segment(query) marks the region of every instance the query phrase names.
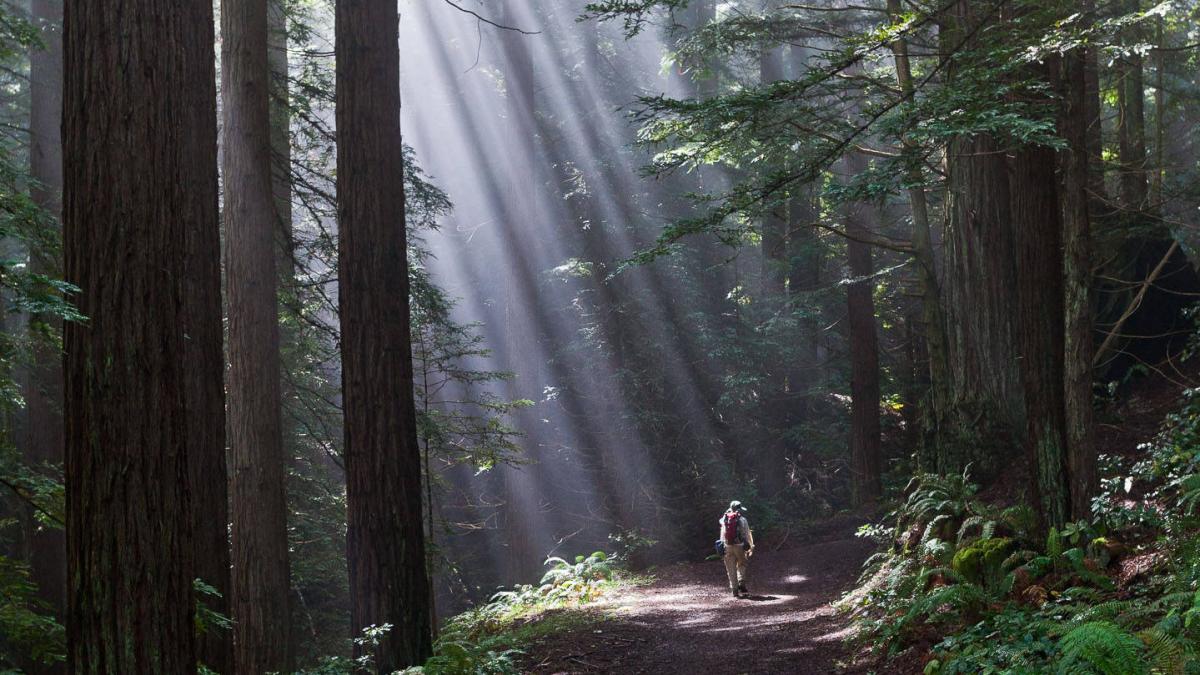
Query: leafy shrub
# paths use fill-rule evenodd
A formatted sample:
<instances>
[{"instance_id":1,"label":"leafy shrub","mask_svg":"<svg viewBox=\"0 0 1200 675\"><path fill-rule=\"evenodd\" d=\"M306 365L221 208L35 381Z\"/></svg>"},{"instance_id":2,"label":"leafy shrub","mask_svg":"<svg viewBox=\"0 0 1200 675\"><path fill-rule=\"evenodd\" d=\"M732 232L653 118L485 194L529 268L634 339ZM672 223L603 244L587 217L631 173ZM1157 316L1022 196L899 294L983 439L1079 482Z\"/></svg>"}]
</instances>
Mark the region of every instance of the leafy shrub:
<instances>
[{"instance_id":1,"label":"leafy shrub","mask_svg":"<svg viewBox=\"0 0 1200 675\"><path fill-rule=\"evenodd\" d=\"M36 596L36 585L31 581L28 565L0 554L0 642L9 649L0 651L0 672L18 665L6 651L12 651L35 663L48 666L65 660L65 629L54 618L49 608L41 605Z\"/></svg>"}]
</instances>

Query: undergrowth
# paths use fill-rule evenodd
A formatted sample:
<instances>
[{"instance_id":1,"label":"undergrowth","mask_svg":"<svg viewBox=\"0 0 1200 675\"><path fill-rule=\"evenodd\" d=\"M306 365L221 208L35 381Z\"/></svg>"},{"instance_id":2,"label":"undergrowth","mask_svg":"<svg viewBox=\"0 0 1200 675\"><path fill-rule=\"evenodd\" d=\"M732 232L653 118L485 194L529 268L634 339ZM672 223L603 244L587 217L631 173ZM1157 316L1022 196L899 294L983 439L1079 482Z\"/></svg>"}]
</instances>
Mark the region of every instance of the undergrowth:
<instances>
[{"instance_id":1,"label":"undergrowth","mask_svg":"<svg viewBox=\"0 0 1200 675\"><path fill-rule=\"evenodd\" d=\"M862 527L859 534L877 540L883 549L867 561L859 586L840 601L840 607L854 615L860 641L884 663L901 656L921 664L929 675L972 673L1055 673L1121 675L1160 673L1200 673L1200 406L1200 396L1189 396L1181 413L1171 416L1161 435L1143 447L1147 458L1122 473L1117 462L1108 462L1102 493L1095 501L1093 518L1038 535L1034 511L1025 505L1002 508L981 501L969 476L919 475L905 491L907 496L881 524Z\"/></svg>"},{"instance_id":2,"label":"undergrowth","mask_svg":"<svg viewBox=\"0 0 1200 675\"><path fill-rule=\"evenodd\" d=\"M576 556L573 561L551 556L545 563L548 568L537 585L523 585L496 593L489 602L457 615L446 622L435 644L434 655L423 665L403 671L407 675L515 675L521 672L518 662L522 646L544 636L567 630L582 624L600 620L598 616L577 611L622 587L644 583L649 579L629 572L625 566L626 555L615 555L597 551L588 556ZM306 671L305 675L347 675L354 673L374 672L369 658L358 659L330 658L317 669ZM357 641L361 644L371 644L389 628L385 626L367 630Z\"/></svg>"}]
</instances>

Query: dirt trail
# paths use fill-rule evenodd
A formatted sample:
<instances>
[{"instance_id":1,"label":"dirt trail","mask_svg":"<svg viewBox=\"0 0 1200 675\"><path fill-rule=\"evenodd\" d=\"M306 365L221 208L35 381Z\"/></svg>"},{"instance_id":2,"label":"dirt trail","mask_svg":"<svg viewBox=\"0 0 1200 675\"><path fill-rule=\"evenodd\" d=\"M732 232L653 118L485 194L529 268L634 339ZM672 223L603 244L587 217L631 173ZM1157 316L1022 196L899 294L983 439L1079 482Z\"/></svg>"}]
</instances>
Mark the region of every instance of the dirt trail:
<instances>
[{"instance_id":1,"label":"dirt trail","mask_svg":"<svg viewBox=\"0 0 1200 675\"><path fill-rule=\"evenodd\" d=\"M726 588L724 565L718 561L677 565L659 570L655 584L619 593L592 609L607 620L545 639L526 648L525 668L531 673L680 673L710 675L753 673L833 673L850 655L843 642L847 629L846 621L829 606L857 577L872 547L865 541L849 538L799 546L775 552L765 547L755 551L750 570L749 599L735 599Z\"/></svg>"}]
</instances>

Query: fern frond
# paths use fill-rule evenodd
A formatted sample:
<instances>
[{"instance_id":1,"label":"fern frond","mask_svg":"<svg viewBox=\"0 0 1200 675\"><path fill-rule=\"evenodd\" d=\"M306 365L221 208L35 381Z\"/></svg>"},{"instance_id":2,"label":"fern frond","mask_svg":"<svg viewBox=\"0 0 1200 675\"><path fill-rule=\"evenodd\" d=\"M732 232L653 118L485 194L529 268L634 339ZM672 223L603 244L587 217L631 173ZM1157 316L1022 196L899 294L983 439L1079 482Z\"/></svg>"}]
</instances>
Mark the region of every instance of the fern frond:
<instances>
[{"instance_id":1,"label":"fern frond","mask_svg":"<svg viewBox=\"0 0 1200 675\"><path fill-rule=\"evenodd\" d=\"M959 547L961 547L965 539L969 534L972 527L980 526L981 528L984 523L984 519L980 516L971 516L965 519L964 519L959 529L956 542Z\"/></svg>"},{"instance_id":2,"label":"fern frond","mask_svg":"<svg viewBox=\"0 0 1200 675\"><path fill-rule=\"evenodd\" d=\"M1142 675L1148 673L1144 658L1145 645L1141 639L1110 622L1094 621L1079 625L1064 635L1058 644L1060 654L1059 673L1099 673L1103 675Z\"/></svg>"},{"instance_id":3,"label":"fern frond","mask_svg":"<svg viewBox=\"0 0 1200 675\"><path fill-rule=\"evenodd\" d=\"M1137 635L1145 644L1153 672L1168 675L1184 675L1187 670L1187 665L1194 653L1193 648L1190 643L1156 626L1139 632Z\"/></svg>"}]
</instances>

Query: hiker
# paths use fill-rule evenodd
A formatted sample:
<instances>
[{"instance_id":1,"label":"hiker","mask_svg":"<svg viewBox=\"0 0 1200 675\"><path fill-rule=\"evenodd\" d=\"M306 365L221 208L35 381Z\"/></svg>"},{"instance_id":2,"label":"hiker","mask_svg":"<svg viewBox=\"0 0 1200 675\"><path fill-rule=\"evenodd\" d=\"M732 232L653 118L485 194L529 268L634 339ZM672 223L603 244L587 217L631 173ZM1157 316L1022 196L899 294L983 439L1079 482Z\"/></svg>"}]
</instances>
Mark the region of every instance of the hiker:
<instances>
[{"instance_id":1,"label":"hiker","mask_svg":"<svg viewBox=\"0 0 1200 675\"><path fill-rule=\"evenodd\" d=\"M734 500L720 519L720 538L718 548L723 550L723 557L730 588L736 598L749 593L746 586L748 571L748 558L753 554L753 536L743 512L745 508L740 501Z\"/></svg>"}]
</instances>

